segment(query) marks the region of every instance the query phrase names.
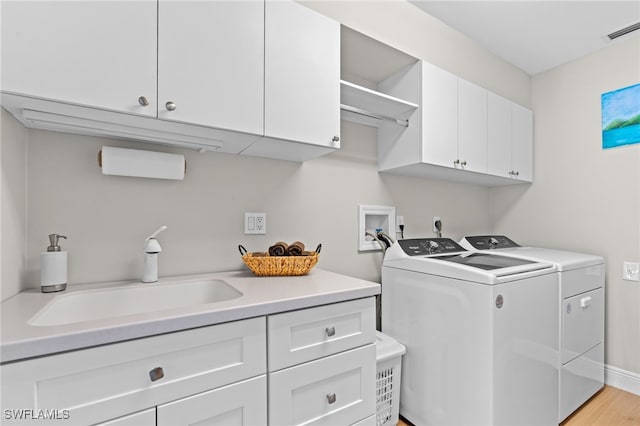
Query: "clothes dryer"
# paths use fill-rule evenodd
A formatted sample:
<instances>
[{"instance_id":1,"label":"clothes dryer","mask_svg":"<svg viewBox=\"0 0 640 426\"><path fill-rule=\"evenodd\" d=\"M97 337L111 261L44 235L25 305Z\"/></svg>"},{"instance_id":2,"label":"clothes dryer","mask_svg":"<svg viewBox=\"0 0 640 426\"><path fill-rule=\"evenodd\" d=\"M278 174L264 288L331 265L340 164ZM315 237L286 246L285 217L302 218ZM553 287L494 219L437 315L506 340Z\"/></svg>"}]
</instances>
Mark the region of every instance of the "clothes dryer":
<instances>
[{"instance_id":1,"label":"clothes dryer","mask_svg":"<svg viewBox=\"0 0 640 426\"><path fill-rule=\"evenodd\" d=\"M401 379L400 414L416 425L548 425L557 423L559 366L558 360L559 330L557 307L558 284L555 265L548 263L465 250L452 240L443 238L397 240L386 252L382 269L382 330L406 346Z\"/></svg>"},{"instance_id":2,"label":"clothes dryer","mask_svg":"<svg viewBox=\"0 0 640 426\"><path fill-rule=\"evenodd\" d=\"M556 266L559 285L560 346L561 350L560 362L559 403L558 423L565 419L604 386L604 320L605 274L604 258L600 256L552 249L532 247L523 247L504 235L465 236L459 244L467 249L489 251L503 255L551 263Z\"/></svg>"}]
</instances>

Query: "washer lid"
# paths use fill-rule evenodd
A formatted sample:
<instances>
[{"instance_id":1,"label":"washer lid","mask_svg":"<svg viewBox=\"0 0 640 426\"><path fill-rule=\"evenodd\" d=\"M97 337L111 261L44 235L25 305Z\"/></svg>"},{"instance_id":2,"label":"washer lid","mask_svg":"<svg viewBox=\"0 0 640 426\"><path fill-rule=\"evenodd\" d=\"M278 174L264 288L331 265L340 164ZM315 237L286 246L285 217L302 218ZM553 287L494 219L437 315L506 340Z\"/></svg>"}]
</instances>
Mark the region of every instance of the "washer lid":
<instances>
[{"instance_id":1,"label":"washer lid","mask_svg":"<svg viewBox=\"0 0 640 426\"><path fill-rule=\"evenodd\" d=\"M522 247L503 235L486 235L482 236L467 236L462 239L459 244L466 249L471 250L491 250L491 252L507 256L515 256L522 258L540 262L548 262L555 265L559 271L563 271L598 265L604 263L604 257L594 255L547 248L529 247Z\"/></svg>"},{"instance_id":2,"label":"washer lid","mask_svg":"<svg viewBox=\"0 0 640 426\"><path fill-rule=\"evenodd\" d=\"M405 270L492 285L555 272L556 268L551 264L528 259L500 255L496 252L473 252L464 250L452 240L443 238L438 239L430 238L425 239L399 240L388 249L385 255L383 267Z\"/></svg>"},{"instance_id":3,"label":"washer lid","mask_svg":"<svg viewBox=\"0 0 640 426\"><path fill-rule=\"evenodd\" d=\"M513 257L502 256L498 255L479 252L466 252L457 254L438 256L434 256L433 259L456 263L489 271L499 269L518 267L522 266L535 264L536 262L530 260Z\"/></svg>"}]
</instances>

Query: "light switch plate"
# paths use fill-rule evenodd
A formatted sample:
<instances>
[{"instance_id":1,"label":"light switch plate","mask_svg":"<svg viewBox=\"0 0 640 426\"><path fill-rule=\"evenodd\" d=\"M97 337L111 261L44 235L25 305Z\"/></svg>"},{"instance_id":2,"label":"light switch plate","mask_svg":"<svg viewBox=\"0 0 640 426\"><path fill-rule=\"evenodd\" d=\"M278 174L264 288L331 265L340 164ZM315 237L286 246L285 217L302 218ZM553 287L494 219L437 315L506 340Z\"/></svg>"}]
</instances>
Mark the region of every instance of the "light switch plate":
<instances>
[{"instance_id":1,"label":"light switch plate","mask_svg":"<svg viewBox=\"0 0 640 426\"><path fill-rule=\"evenodd\" d=\"M244 234L266 234L266 213L262 212L258 213L254 212L245 212L245 217Z\"/></svg>"}]
</instances>

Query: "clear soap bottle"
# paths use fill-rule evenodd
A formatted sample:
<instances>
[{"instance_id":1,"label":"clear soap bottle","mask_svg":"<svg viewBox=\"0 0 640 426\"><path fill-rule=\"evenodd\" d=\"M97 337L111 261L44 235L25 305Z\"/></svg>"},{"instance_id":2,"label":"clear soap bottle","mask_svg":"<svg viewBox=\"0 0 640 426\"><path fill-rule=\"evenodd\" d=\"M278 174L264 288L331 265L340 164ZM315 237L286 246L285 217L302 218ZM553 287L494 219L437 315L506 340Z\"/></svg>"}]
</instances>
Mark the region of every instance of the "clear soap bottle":
<instances>
[{"instance_id":1,"label":"clear soap bottle","mask_svg":"<svg viewBox=\"0 0 640 426\"><path fill-rule=\"evenodd\" d=\"M50 245L47 248L46 252L41 253L40 259L41 273L41 291L44 293L56 292L65 290L67 285L67 273L68 257L66 251L62 251L58 242L59 238L67 239L66 236L55 234L49 234Z\"/></svg>"}]
</instances>

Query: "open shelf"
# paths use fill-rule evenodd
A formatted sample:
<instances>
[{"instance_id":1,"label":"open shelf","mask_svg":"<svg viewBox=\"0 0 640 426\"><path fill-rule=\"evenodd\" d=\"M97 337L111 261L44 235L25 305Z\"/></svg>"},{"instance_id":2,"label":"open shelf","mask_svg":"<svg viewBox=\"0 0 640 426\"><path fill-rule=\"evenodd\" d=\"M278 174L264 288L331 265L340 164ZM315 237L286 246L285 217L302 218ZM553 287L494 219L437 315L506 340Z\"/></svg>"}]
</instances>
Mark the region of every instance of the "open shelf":
<instances>
[{"instance_id":1,"label":"open shelf","mask_svg":"<svg viewBox=\"0 0 640 426\"><path fill-rule=\"evenodd\" d=\"M373 90L369 89L347 81L341 80L341 113L343 119L371 126L378 127L381 122L394 122L399 125L408 126L408 117L419 105Z\"/></svg>"}]
</instances>

